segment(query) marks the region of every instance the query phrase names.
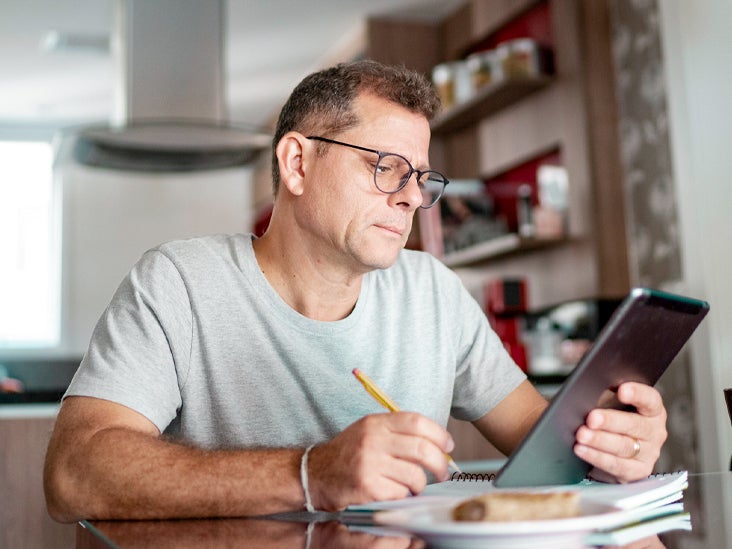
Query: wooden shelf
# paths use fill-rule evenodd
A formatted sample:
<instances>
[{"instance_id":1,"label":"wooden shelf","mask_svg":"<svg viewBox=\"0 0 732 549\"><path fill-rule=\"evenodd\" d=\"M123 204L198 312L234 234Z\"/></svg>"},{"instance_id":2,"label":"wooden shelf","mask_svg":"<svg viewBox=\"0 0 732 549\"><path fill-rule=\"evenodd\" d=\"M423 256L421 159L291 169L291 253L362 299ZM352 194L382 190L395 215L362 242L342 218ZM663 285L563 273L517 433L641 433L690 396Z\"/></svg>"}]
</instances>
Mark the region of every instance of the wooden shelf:
<instances>
[{"instance_id":1,"label":"wooden shelf","mask_svg":"<svg viewBox=\"0 0 732 549\"><path fill-rule=\"evenodd\" d=\"M447 107L430 122L432 138L429 152L434 162L456 178L476 178L501 182L524 182L522 173L512 174L532 159L557 151L569 178L567 202L567 234L564 239L523 240L517 235L508 235L456 251L439 254L443 237L425 227L418 246L435 254L447 267L456 269L470 291L479 292L482 280L519 273L530 283L533 305L540 306L585 295L627 294L628 266L623 208L622 165L618 151L617 108L611 96L614 89L610 16L606 3L591 3L592 9L571 0L464 0L456 10L427 23L417 17L390 14L369 21L369 57L389 64L410 66L426 75L438 64L466 58L469 52L495 48L498 43L521 37L531 37L553 53L553 68L533 77L505 79L479 89L469 100ZM596 204L612 204L598 215ZM419 35L419 47L405 37ZM535 183L534 175L527 171L526 182Z\"/></svg>"},{"instance_id":2,"label":"wooden shelf","mask_svg":"<svg viewBox=\"0 0 732 549\"><path fill-rule=\"evenodd\" d=\"M491 84L480 90L470 99L445 111L434 118L431 124L431 128L433 135L443 134L461 129L474 124L481 119L520 101L525 97L549 86L554 80L552 76L541 75L539 76L507 79Z\"/></svg>"},{"instance_id":3,"label":"wooden shelf","mask_svg":"<svg viewBox=\"0 0 732 549\"><path fill-rule=\"evenodd\" d=\"M465 266L516 253L554 247L570 242L568 238L523 238L515 233L511 233L447 254L442 259L443 263L450 267Z\"/></svg>"}]
</instances>

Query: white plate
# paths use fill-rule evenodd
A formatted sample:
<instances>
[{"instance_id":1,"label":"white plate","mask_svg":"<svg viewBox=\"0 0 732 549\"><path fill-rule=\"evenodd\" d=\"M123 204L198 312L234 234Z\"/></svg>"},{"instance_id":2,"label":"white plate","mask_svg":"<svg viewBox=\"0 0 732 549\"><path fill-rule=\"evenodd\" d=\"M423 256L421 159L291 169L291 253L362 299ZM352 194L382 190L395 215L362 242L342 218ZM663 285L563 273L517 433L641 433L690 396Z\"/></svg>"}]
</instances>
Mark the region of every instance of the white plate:
<instances>
[{"instance_id":1,"label":"white plate","mask_svg":"<svg viewBox=\"0 0 732 549\"><path fill-rule=\"evenodd\" d=\"M498 522L482 522L454 521L451 517L452 505L428 505L397 510L377 512L374 517L374 523L388 526L415 534L435 547L485 547L486 542L490 541L490 547L512 548L525 547L536 547L537 539L541 540L541 548L558 547L566 548L585 547L583 540L588 532L603 528L610 528L624 523L628 517L628 512L609 505L586 501L580 501L580 516L563 519Z\"/></svg>"}]
</instances>

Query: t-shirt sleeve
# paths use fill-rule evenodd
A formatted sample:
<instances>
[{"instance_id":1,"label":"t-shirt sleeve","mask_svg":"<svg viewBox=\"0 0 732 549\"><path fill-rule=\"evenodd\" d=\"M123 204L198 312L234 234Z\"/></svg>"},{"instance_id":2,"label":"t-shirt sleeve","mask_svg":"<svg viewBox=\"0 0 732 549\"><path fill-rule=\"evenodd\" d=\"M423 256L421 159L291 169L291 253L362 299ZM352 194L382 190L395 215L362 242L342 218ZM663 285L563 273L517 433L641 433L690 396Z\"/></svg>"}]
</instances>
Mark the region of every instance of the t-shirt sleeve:
<instances>
[{"instance_id":1,"label":"t-shirt sleeve","mask_svg":"<svg viewBox=\"0 0 732 549\"><path fill-rule=\"evenodd\" d=\"M461 286L455 292L454 299L457 315L456 329L457 339L456 346L457 358L456 373L451 413L455 418L468 421L477 420L496 406L526 379L526 375L515 363L505 349L501 341L491 327L483 310L465 288Z\"/></svg>"},{"instance_id":2,"label":"t-shirt sleeve","mask_svg":"<svg viewBox=\"0 0 732 549\"><path fill-rule=\"evenodd\" d=\"M184 383L190 362L192 323L191 309L185 286L175 265L160 250L151 250L145 254L124 279L95 327L88 349L67 391L65 396L89 396L116 402L132 409L147 417L162 433L176 416L181 404L181 388Z\"/></svg>"}]
</instances>

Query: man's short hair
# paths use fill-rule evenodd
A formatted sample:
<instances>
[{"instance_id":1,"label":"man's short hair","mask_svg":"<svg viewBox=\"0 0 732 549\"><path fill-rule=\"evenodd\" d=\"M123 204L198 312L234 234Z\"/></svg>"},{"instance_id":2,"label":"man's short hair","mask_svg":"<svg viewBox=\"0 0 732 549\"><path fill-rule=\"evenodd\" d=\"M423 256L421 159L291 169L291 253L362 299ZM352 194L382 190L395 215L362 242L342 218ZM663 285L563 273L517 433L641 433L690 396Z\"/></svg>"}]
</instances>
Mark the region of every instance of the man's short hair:
<instances>
[{"instance_id":1,"label":"man's short hair","mask_svg":"<svg viewBox=\"0 0 732 549\"><path fill-rule=\"evenodd\" d=\"M392 102L412 112L424 115L430 121L440 108L440 101L433 85L424 75L402 66L390 66L371 60L360 60L341 64L311 74L303 79L294 89L280 113L272 145L272 164L273 194L277 195L280 177L276 148L283 136L290 131L298 131L306 135L316 134L326 136L332 136L357 125L359 121L352 108L354 101L359 94L368 93Z\"/></svg>"}]
</instances>

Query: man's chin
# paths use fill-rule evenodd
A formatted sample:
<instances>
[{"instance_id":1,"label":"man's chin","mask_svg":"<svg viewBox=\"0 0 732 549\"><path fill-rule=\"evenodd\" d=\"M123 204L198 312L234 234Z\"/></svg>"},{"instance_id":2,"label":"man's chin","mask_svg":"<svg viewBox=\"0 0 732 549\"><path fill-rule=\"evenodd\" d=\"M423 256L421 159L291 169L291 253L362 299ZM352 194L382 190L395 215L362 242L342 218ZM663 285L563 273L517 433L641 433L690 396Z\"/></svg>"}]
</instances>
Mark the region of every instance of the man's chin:
<instances>
[{"instance_id":1,"label":"man's chin","mask_svg":"<svg viewBox=\"0 0 732 549\"><path fill-rule=\"evenodd\" d=\"M371 270L386 269L392 266L398 258L401 248L390 253L388 253L383 249L375 253L370 254L365 260L364 263L369 266Z\"/></svg>"}]
</instances>

